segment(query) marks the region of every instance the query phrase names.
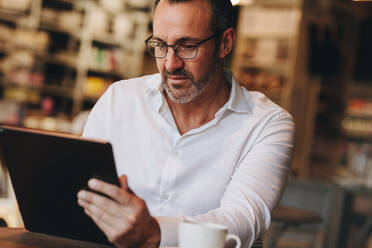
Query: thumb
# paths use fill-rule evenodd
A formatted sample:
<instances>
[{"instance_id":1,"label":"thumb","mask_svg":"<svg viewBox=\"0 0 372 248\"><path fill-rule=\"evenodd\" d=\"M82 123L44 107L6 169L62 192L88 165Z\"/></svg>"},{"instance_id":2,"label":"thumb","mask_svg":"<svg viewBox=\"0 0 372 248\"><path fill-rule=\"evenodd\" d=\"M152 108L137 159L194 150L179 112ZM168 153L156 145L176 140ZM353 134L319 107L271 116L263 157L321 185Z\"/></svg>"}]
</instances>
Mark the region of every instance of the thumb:
<instances>
[{"instance_id":1,"label":"thumb","mask_svg":"<svg viewBox=\"0 0 372 248\"><path fill-rule=\"evenodd\" d=\"M124 174L119 177L119 181L121 186L121 188L130 193L133 193L133 191L129 188L128 183L128 177Z\"/></svg>"}]
</instances>

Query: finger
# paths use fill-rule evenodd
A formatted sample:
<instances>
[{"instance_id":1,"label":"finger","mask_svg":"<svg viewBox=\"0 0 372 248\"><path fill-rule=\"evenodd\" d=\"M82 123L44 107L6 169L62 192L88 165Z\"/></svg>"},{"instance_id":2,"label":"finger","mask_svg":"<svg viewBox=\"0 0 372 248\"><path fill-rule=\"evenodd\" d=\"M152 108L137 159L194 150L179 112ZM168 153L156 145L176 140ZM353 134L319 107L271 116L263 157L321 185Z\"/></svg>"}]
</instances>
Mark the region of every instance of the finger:
<instances>
[{"instance_id":1,"label":"finger","mask_svg":"<svg viewBox=\"0 0 372 248\"><path fill-rule=\"evenodd\" d=\"M88 181L88 187L98 192L105 194L110 197L114 200L124 205L128 205L129 204L131 199L131 195L126 191L122 189L115 185L104 182L93 178Z\"/></svg>"},{"instance_id":2,"label":"finger","mask_svg":"<svg viewBox=\"0 0 372 248\"><path fill-rule=\"evenodd\" d=\"M88 209L84 209L85 212L94 222L105 234L107 236L108 240L112 242L112 238L114 235L115 234L116 228L112 226L104 221L100 221L100 220L96 214L90 210Z\"/></svg>"},{"instance_id":3,"label":"finger","mask_svg":"<svg viewBox=\"0 0 372 248\"><path fill-rule=\"evenodd\" d=\"M106 235L109 240L109 241L113 243L117 241L118 237L123 235L129 231L131 226L130 222L125 221L125 219L115 218L110 217L112 216L106 216L104 211L98 208L95 208L95 206L90 205L90 207L84 208L85 213L89 216ZM81 203L84 204L86 203Z\"/></svg>"},{"instance_id":4,"label":"finger","mask_svg":"<svg viewBox=\"0 0 372 248\"><path fill-rule=\"evenodd\" d=\"M94 215L94 219L97 224L103 222L107 225L110 226L115 229L117 228L125 222L125 216L114 216L103 209L96 206L95 205L85 201L81 199L78 199L78 204L83 207L85 212L89 212L91 217Z\"/></svg>"},{"instance_id":5,"label":"finger","mask_svg":"<svg viewBox=\"0 0 372 248\"><path fill-rule=\"evenodd\" d=\"M101 209L101 210L106 212L113 216L117 217L120 216L120 212L125 212L125 209L121 209L118 203L106 197L102 196L98 194L83 190L78 193L78 200L81 200L89 204ZM82 206L85 207L87 206Z\"/></svg>"},{"instance_id":6,"label":"finger","mask_svg":"<svg viewBox=\"0 0 372 248\"><path fill-rule=\"evenodd\" d=\"M119 218L114 216L113 216L104 211L98 207L90 203L80 199L78 199L78 204L84 208L84 212L85 211L90 213L90 217L92 215L94 215L96 221L99 222L103 222L110 226L114 226L114 221Z\"/></svg>"}]
</instances>

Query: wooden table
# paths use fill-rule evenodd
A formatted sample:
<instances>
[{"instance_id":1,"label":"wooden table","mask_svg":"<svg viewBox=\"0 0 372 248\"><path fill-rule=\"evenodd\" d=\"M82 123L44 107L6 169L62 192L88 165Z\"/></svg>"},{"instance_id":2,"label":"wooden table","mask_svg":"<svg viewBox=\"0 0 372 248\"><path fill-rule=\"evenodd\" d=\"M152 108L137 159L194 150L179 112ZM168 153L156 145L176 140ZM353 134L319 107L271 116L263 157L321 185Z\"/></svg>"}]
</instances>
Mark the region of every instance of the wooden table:
<instances>
[{"instance_id":1,"label":"wooden table","mask_svg":"<svg viewBox=\"0 0 372 248\"><path fill-rule=\"evenodd\" d=\"M56 248L60 247L67 248L106 248L111 246L101 245L84 241L80 241L53 236L44 234L28 232L28 231L22 228L0 228L0 247L3 248Z\"/></svg>"}]
</instances>

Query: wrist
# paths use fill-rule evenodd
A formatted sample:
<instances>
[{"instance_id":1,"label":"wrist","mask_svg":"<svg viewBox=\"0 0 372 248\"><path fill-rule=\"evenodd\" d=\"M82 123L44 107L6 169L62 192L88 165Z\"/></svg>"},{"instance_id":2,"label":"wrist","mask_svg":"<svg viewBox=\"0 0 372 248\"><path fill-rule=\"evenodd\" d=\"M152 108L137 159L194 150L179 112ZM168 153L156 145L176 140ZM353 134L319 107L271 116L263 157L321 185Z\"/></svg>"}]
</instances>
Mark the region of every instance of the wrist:
<instances>
[{"instance_id":1,"label":"wrist","mask_svg":"<svg viewBox=\"0 0 372 248\"><path fill-rule=\"evenodd\" d=\"M161 233L160 226L156 219L153 216L150 224L151 228L148 229L150 230L144 242L142 243L141 248L157 248L160 246L161 238Z\"/></svg>"}]
</instances>

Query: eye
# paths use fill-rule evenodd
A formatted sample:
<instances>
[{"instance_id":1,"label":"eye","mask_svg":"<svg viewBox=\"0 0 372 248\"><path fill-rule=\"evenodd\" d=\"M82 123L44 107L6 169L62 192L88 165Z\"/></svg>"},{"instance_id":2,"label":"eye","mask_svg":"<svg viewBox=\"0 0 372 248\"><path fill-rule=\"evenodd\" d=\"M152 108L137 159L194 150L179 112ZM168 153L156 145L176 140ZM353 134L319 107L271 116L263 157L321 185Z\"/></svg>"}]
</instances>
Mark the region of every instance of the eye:
<instances>
[{"instance_id":1,"label":"eye","mask_svg":"<svg viewBox=\"0 0 372 248\"><path fill-rule=\"evenodd\" d=\"M193 49L197 47L195 44L182 44L179 46L183 49Z\"/></svg>"}]
</instances>

